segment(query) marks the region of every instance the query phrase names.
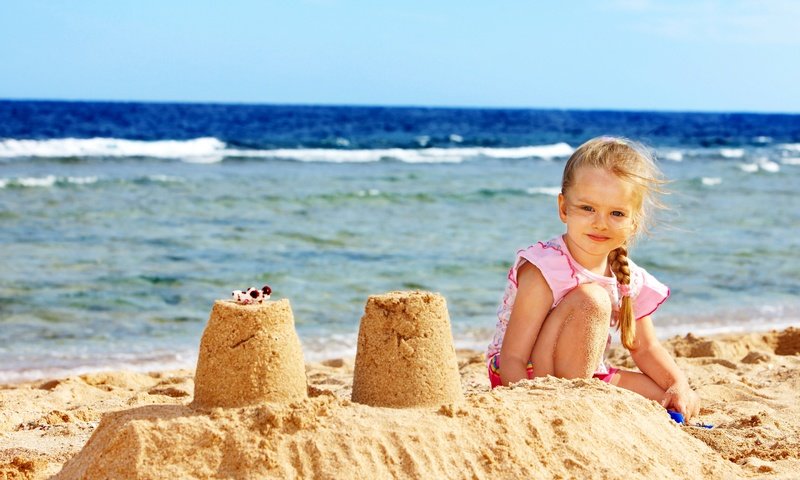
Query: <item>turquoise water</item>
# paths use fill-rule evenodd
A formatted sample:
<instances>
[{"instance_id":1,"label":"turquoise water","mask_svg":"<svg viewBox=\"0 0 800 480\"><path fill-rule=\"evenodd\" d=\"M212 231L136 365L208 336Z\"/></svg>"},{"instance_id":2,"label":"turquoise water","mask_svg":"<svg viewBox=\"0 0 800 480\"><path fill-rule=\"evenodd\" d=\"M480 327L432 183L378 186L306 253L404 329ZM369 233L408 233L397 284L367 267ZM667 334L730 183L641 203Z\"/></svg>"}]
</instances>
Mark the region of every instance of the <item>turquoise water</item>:
<instances>
[{"instance_id":1,"label":"turquoise water","mask_svg":"<svg viewBox=\"0 0 800 480\"><path fill-rule=\"evenodd\" d=\"M27 165L5 167L5 178L17 179L0 190L0 220L3 226L2 323L1 371L8 379L57 369L86 368L107 364L190 365L212 302L235 289L268 282L277 298L290 298L307 358L319 358L353 354L358 323L367 295L397 289L423 289L441 292L447 298L457 346L483 348L491 336L495 312L510 261L518 248L563 232L555 210L555 192L563 165L563 160L485 160L456 164L408 164L400 162L308 164L296 162L228 162L206 165L138 159L127 162L38 163L36 173ZM655 316L660 335L762 328L798 323L799 264L797 230L800 220L796 190L800 167L783 164L778 172L745 172L740 161L688 161L664 163L673 193L668 199L671 208L650 238L643 238L631 253L635 260L672 287L673 296Z\"/></svg>"}]
</instances>

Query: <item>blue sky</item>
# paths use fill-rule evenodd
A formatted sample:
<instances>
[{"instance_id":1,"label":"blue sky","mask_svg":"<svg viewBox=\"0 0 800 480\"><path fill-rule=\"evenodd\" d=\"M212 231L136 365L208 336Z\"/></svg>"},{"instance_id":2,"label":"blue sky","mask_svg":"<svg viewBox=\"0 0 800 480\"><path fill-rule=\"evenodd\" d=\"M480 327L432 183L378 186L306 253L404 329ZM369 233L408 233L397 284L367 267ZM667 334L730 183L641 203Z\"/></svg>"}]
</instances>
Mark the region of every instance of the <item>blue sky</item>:
<instances>
[{"instance_id":1,"label":"blue sky","mask_svg":"<svg viewBox=\"0 0 800 480\"><path fill-rule=\"evenodd\" d=\"M472 106L655 110L800 112L800 1L573 1L555 2L533 1L480 2L472 1L227 1L65 1L17 0L0 4L0 98L181 101L314 104Z\"/></svg>"}]
</instances>

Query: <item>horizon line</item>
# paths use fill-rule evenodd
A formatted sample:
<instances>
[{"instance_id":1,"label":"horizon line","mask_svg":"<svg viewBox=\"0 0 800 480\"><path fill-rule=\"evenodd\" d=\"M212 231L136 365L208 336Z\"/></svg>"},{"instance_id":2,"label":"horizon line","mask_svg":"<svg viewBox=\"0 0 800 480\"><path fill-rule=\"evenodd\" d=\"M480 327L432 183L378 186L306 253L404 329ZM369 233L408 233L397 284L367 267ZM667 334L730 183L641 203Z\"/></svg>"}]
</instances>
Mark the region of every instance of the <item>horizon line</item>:
<instances>
[{"instance_id":1,"label":"horizon line","mask_svg":"<svg viewBox=\"0 0 800 480\"><path fill-rule=\"evenodd\" d=\"M387 108L410 109L463 110L521 110L554 111L613 112L656 113L676 114L678 113L707 114L782 115L793 116L800 115L800 112L781 111L731 110L673 109L663 109L649 108L631 109L608 107L554 107L514 106L438 105L406 104L342 103L300 103L282 102L248 101L150 100L133 99L129 100L111 99L72 99L50 98L12 98L0 97L0 102L80 103L139 104L188 105L258 106L301 107L305 108L318 107L346 108Z\"/></svg>"}]
</instances>

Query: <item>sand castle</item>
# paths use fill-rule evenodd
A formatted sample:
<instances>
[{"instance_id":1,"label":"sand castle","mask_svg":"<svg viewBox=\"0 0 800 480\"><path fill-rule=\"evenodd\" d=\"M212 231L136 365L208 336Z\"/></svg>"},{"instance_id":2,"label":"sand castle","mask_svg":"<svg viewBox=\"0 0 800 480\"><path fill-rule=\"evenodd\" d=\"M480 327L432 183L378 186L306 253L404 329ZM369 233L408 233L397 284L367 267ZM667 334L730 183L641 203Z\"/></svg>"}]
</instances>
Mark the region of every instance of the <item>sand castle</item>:
<instances>
[{"instance_id":1,"label":"sand castle","mask_svg":"<svg viewBox=\"0 0 800 480\"><path fill-rule=\"evenodd\" d=\"M209 320L201 340L195 378L194 401L192 405L199 408L226 407L239 407L269 402L287 403L308 398L304 361L299 340L295 331L293 314L288 299L257 304L242 305L232 301L219 300L214 303Z\"/></svg>"},{"instance_id":2,"label":"sand castle","mask_svg":"<svg viewBox=\"0 0 800 480\"><path fill-rule=\"evenodd\" d=\"M414 291L410 292L393 292L369 297L360 325L353 383L352 400L366 405L386 407L423 407L455 403L463 399L460 377L450 326L449 317L444 297L435 293Z\"/></svg>"}]
</instances>

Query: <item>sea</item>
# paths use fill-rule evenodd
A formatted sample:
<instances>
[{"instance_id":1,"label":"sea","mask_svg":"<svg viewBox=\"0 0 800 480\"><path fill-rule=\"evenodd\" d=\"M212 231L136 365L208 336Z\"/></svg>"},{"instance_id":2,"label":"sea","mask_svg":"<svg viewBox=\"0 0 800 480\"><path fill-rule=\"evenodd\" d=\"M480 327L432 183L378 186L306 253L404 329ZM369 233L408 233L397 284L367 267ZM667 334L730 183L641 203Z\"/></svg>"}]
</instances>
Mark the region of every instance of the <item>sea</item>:
<instances>
[{"instance_id":1,"label":"sea","mask_svg":"<svg viewBox=\"0 0 800 480\"><path fill-rule=\"evenodd\" d=\"M617 135L639 140L653 149L669 182L668 208L656 216L656 227L633 246L630 257L671 288L672 296L652 317L659 337L770 330L800 325L800 114L779 114L338 106L32 101L0 101L0 384L109 369L155 370L195 366L200 338L215 299L229 298L232 290L271 285L274 299L289 298L307 362L354 355L360 319L368 296L395 290L430 290L446 297L456 348L484 349L491 340L508 269L518 249L564 232L555 207L564 162L578 145L596 135Z\"/></svg>"}]
</instances>

